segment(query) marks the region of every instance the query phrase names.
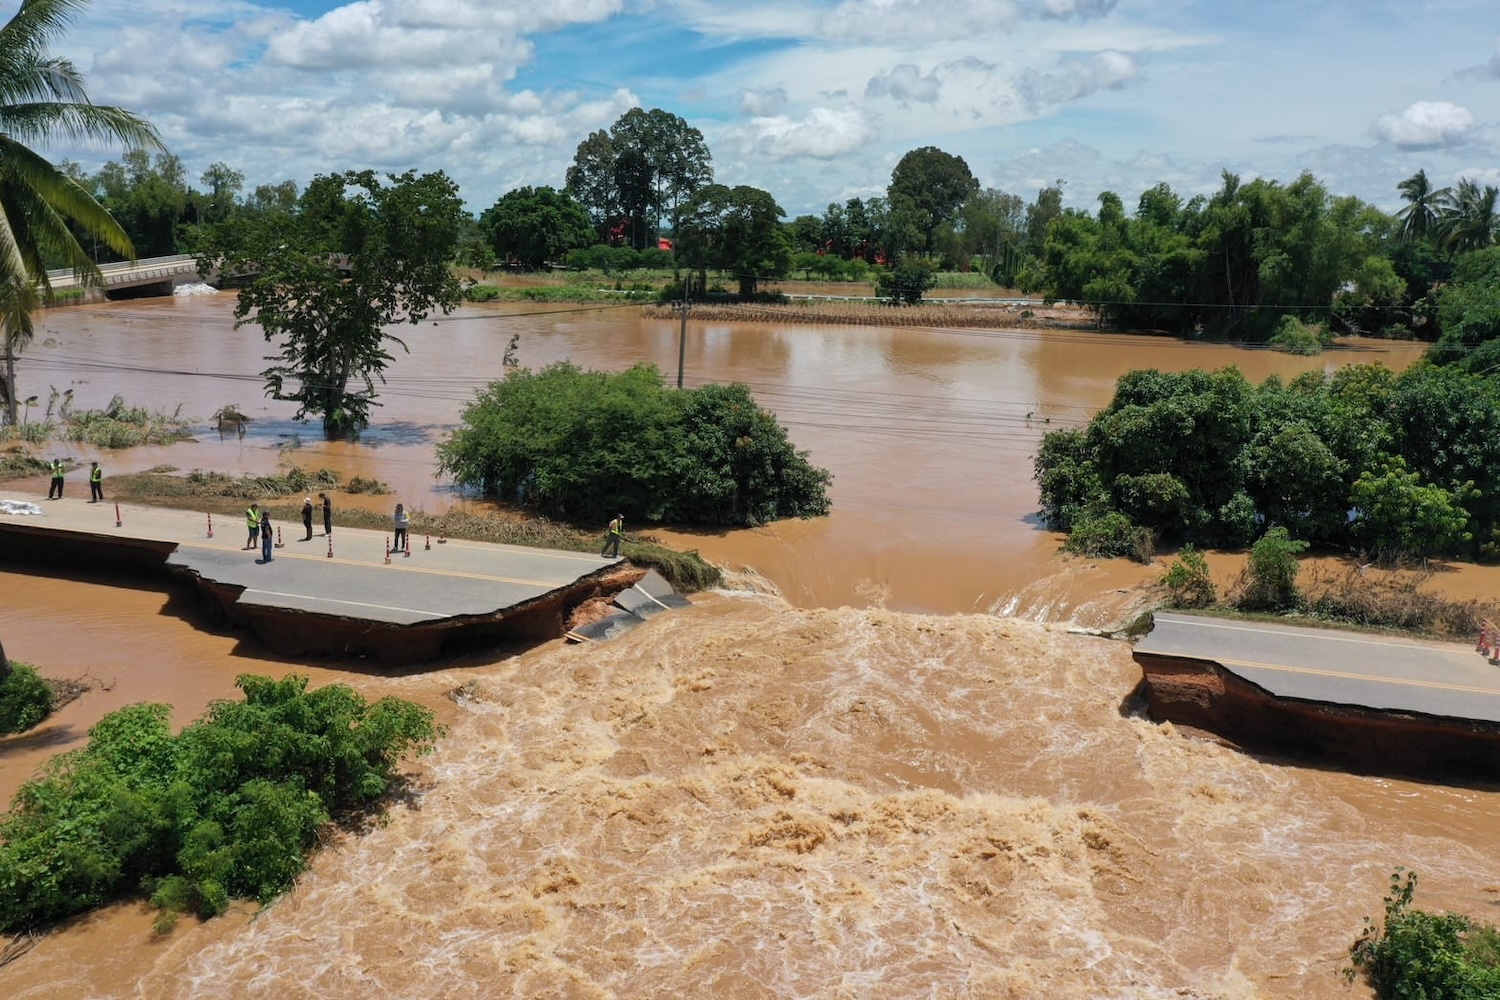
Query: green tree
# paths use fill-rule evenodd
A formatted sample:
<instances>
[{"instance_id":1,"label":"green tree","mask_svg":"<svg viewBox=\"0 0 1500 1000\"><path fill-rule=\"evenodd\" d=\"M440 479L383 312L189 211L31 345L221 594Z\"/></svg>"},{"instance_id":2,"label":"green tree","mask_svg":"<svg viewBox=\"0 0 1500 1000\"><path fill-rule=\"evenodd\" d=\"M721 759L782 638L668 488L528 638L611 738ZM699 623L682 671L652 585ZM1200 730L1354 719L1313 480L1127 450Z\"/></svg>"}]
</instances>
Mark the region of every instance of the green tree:
<instances>
[{"instance_id":1,"label":"green tree","mask_svg":"<svg viewBox=\"0 0 1500 1000\"><path fill-rule=\"evenodd\" d=\"M500 258L516 261L529 269L539 269L549 261L561 261L568 251L589 246L596 240L588 214L582 206L566 193L544 186L535 188L523 187L507 193L480 216L480 227L489 233L491 247Z\"/></svg>"},{"instance_id":2,"label":"green tree","mask_svg":"<svg viewBox=\"0 0 1500 1000\"><path fill-rule=\"evenodd\" d=\"M933 245L933 236L938 227L955 216L966 200L980 188L964 159L932 146L926 146L906 152L894 168L888 189L888 198L894 204L908 205L915 216L915 224L920 234L920 249L930 251Z\"/></svg>"},{"instance_id":3,"label":"green tree","mask_svg":"<svg viewBox=\"0 0 1500 1000\"><path fill-rule=\"evenodd\" d=\"M740 298L753 298L759 281L786 276L790 271L793 258L790 244L780 220L785 214L768 192L743 185L732 188L712 183L700 191L683 207L678 227L677 257L684 265L699 271L699 290L706 290L706 273L709 268L730 272L738 282Z\"/></svg>"},{"instance_id":4,"label":"green tree","mask_svg":"<svg viewBox=\"0 0 1500 1000\"><path fill-rule=\"evenodd\" d=\"M1472 534L1465 530L1469 523L1469 514L1461 505L1466 496L1473 493L1473 482L1461 484L1456 493L1435 485L1422 483L1419 473L1408 470L1400 456L1391 456L1379 470L1366 470L1353 485L1351 501L1357 512L1353 525L1354 534L1381 558L1421 557L1456 552L1462 544L1472 540Z\"/></svg>"},{"instance_id":5,"label":"green tree","mask_svg":"<svg viewBox=\"0 0 1500 1000\"><path fill-rule=\"evenodd\" d=\"M222 162L215 162L200 176L200 182L207 190L207 200L201 221L212 224L225 221L235 209L244 183L244 174Z\"/></svg>"},{"instance_id":6,"label":"green tree","mask_svg":"<svg viewBox=\"0 0 1500 1000\"><path fill-rule=\"evenodd\" d=\"M935 280L932 266L928 261L908 255L902 257L880 275L877 286L878 295L892 304L916 305L920 303L926 291L933 287Z\"/></svg>"},{"instance_id":7,"label":"green tree","mask_svg":"<svg viewBox=\"0 0 1500 1000\"><path fill-rule=\"evenodd\" d=\"M1454 253L1464 253L1485 248L1494 244L1500 225L1500 217L1496 210L1500 189L1487 185L1482 188L1470 178L1461 178L1439 221L1439 234L1442 245Z\"/></svg>"},{"instance_id":8,"label":"green tree","mask_svg":"<svg viewBox=\"0 0 1500 1000\"><path fill-rule=\"evenodd\" d=\"M662 523L753 525L781 518L817 516L827 512L829 474L812 466L790 443L774 417L759 407L744 386L713 386L683 391L667 389L657 368L641 365L617 374L583 371L564 361L536 372L518 370L487 386L463 412L463 425L438 447L440 471L463 485L531 505L545 514L590 523L624 512L628 519Z\"/></svg>"},{"instance_id":9,"label":"green tree","mask_svg":"<svg viewBox=\"0 0 1500 1000\"><path fill-rule=\"evenodd\" d=\"M1434 188L1423 169L1397 185L1407 206L1396 214L1401 223L1401 238L1408 241L1426 239L1435 232L1443 213L1449 204L1452 192L1449 188Z\"/></svg>"},{"instance_id":10,"label":"green tree","mask_svg":"<svg viewBox=\"0 0 1500 1000\"><path fill-rule=\"evenodd\" d=\"M27 284L39 283L48 293L46 269L50 262L71 268L90 280L98 280L98 268L69 226L75 226L123 256L135 254L126 232L81 184L34 151L31 146L58 141L116 144L131 148L161 148L155 130L141 118L121 108L91 103L82 76L68 60L49 55L48 47L59 38L86 0L23 0L15 13L0 30L0 276ZM13 424L17 421L13 339L6 330L6 419Z\"/></svg>"},{"instance_id":11,"label":"green tree","mask_svg":"<svg viewBox=\"0 0 1500 1000\"><path fill-rule=\"evenodd\" d=\"M1384 897L1384 920L1379 926L1367 917L1364 931L1350 948L1351 964L1344 974L1351 983L1361 972L1380 997L1406 1000L1484 1000L1500 995L1500 930L1456 913L1429 913L1412 907L1417 881L1416 873L1397 868L1390 878L1390 893Z\"/></svg>"},{"instance_id":12,"label":"green tree","mask_svg":"<svg viewBox=\"0 0 1500 1000\"><path fill-rule=\"evenodd\" d=\"M713 179L711 156L701 132L676 115L660 109L631 108L606 131L593 132L580 143L566 177L567 191L586 207L603 237L624 217L632 247L639 249L654 245L664 212L671 216L675 233L677 215L688 199Z\"/></svg>"},{"instance_id":13,"label":"green tree","mask_svg":"<svg viewBox=\"0 0 1500 1000\"><path fill-rule=\"evenodd\" d=\"M225 274L251 276L239 296L235 312L240 324L257 323L279 352L264 373L267 396L299 403L296 419L319 415L328 439L350 438L366 427L377 396L374 382L392 359L385 344L406 345L384 330L395 323L419 323L435 310L450 311L460 300L459 285L449 267L464 214L456 186L443 173L391 175L385 185L370 170L316 177L303 194L296 215L286 220L269 215L257 225L240 227L227 239L210 240L200 251L200 270L220 267Z\"/></svg>"},{"instance_id":14,"label":"green tree","mask_svg":"<svg viewBox=\"0 0 1500 1000\"><path fill-rule=\"evenodd\" d=\"M1500 247L1492 247L1465 254L1458 259L1452 280L1437 293L1437 317L1440 333L1437 342L1428 354L1438 364L1453 364L1477 372L1493 372L1496 359L1487 352L1481 356L1475 349L1500 337Z\"/></svg>"}]
</instances>

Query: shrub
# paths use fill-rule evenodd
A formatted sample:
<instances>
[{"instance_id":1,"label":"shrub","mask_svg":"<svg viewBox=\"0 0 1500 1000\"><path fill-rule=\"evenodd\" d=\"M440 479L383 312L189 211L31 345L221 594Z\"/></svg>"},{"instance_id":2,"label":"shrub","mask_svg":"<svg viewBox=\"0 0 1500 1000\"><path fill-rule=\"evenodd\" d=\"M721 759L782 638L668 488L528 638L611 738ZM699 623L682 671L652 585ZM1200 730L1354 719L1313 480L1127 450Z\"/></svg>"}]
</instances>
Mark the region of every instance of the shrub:
<instances>
[{"instance_id":1,"label":"shrub","mask_svg":"<svg viewBox=\"0 0 1500 1000\"><path fill-rule=\"evenodd\" d=\"M483 284L476 284L466 288L463 293L466 300L472 302L488 302L496 299L501 295L500 287Z\"/></svg>"},{"instance_id":2,"label":"shrub","mask_svg":"<svg viewBox=\"0 0 1500 1000\"><path fill-rule=\"evenodd\" d=\"M1272 348L1299 355L1320 355L1323 349L1331 344L1332 339L1322 326L1309 326L1301 322L1296 316L1286 315L1278 321L1275 332L1268 342Z\"/></svg>"},{"instance_id":3,"label":"shrub","mask_svg":"<svg viewBox=\"0 0 1500 1000\"><path fill-rule=\"evenodd\" d=\"M877 286L877 295L893 304L914 305L920 303L925 292L933 287L935 280L931 264L925 260L908 256L902 258L893 266L880 275Z\"/></svg>"},{"instance_id":4,"label":"shrub","mask_svg":"<svg viewBox=\"0 0 1500 1000\"><path fill-rule=\"evenodd\" d=\"M0 683L0 733L16 733L24 731L38 724L50 713L53 702L52 690L30 665L12 661L10 673Z\"/></svg>"},{"instance_id":5,"label":"shrub","mask_svg":"<svg viewBox=\"0 0 1500 1000\"><path fill-rule=\"evenodd\" d=\"M1344 972L1350 983L1361 973L1381 998L1452 998L1456 1000L1485 1000L1500 996L1500 930L1454 913L1431 914L1411 907L1417 883L1416 873L1397 868L1390 878L1390 893L1384 897L1384 919L1380 927L1367 917L1364 931L1350 948L1351 965Z\"/></svg>"},{"instance_id":6,"label":"shrub","mask_svg":"<svg viewBox=\"0 0 1500 1000\"><path fill-rule=\"evenodd\" d=\"M1092 507L1075 516L1065 547L1068 551L1092 557L1126 557L1147 564L1154 555L1154 542L1150 531L1133 523L1122 513Z\"/></svg>"},{"instance_id":7,"label":"shrub","mask_svg":"<svg viewBox=\"0 0 1500 1000\"><path fill-rule=\"evenodd\" d=\"M127 893L146 892L159 907L217 914L235 897L268 900L288 887L303 868L319 827L331 817L368 808L391 790L400 758L429 751L439 733L430 710L392 697L371 704L344 684L307 691L307 678L293 675L280 681L246 675L236 680L245 698L213 703L204 717L173 736L165 704L130 705L99 720L86 747L53 759L41 777L23 785L0 823L0 929L14 931L76 913Z\"/></svg>"},{"instance_id":8,"label":"shrub","mask_svg":"<svg viewBox=\"0 0 1500 1000\"><path fill-rule=\"evenodd\" d=\"M463 413L463 425L439 446L439 469L461 484L532 506L547 516L600 525L618 512L647 522L752 525L788 517L818 516L827 512L830 475L794 449L776 418L758 406L744 385L712 385L686 391L668 390L655 366L640 365L621 373L585 372L564 361L537 372L518 370L483 389Z\"/></svg>"},{"instance_id":9,"label":"shrub","mask_svg":"<svg viewBox=\"0 0 1500 1000\"><path fill-rule=\"evenodd\" d=\"M1164 574L1161 583L1169 590L1169 605L1178 608L1192 608L1212 606L1217 600L1217 590L1211 579L1205 556L1189 544L1183 547L1178 558Z\"/></svg>"},{"instance_id":10,"label":"shrub","mask_svg":"<svg viewBox=\"0 0 1500 1000\"><path fill-rule=\"evenodd\" d=\"M1296 584L1299 567L1296 555L1308 547L1305 541L1291 539L1285 528L1278 526L1271 529L1252 547L1245 571L1245 582L1237 602L1240 606L1251 609L1281 609L1295 604L1298 596Z\"/></svg>"}]
</instances>

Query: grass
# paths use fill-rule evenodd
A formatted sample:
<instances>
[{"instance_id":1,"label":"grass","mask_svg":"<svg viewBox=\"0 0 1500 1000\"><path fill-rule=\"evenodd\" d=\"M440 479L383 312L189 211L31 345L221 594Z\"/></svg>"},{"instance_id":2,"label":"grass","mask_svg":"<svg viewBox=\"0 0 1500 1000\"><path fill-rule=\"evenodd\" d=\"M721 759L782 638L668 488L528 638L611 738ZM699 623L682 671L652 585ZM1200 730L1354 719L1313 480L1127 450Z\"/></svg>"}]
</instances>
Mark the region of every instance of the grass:
<instances>
[{"instance_id":1,"label":"grass","mask_svg":"<svg viewBox=\"0 0 1500 1000\"><path fill-rule=\"evenodd\" d=\"M33 455L20 444L10 444L0 454L0 481L31 478L47 474L49 470L46 462Z\"/></svg>"},{"instance_id":2,"label":"grass","mask_svg":"<svg viewBox=\"0 0 1500 1000\"><path fill-rule=\"evenodd\" d=\"M479 302L493 301L506 302L626 302L634 300L646 301L656 298L655 288L617 290L610 287L614 282L602 282L598 284L571 284L525 287L499 287L491 285L476 285L465 293L470 301Z\"/></svg>"},{"instance_id":3,"label":"grass","mask_svg":"<svg viewBox=\"0 0 1500 1000\"><path fill-rule=\"evenodd\" d=\"M183 477L164 470L113 476L110 481L112 495L124 501L171 507L185 506L235 517L242 514L247 501L258 501L276 522L298 523L302 511L301 498L320 491L329 492L339 488L340 476L328 468L312 471L291 467L274 476L232 477L221 473L196 470ZM597 553L602 545L602 535L539 517L521 519L451 510L439 515L412 510L410 528L413 546L428 535L502 544ZM626 534L621 554L636 566L656 568L677 590L687 593L718 585L722 572L694 552L680 552L661 545L649 534ZM349 507L335 511L338 526L390 532L390 513ZM356 478L350 480L343 492L386 493L385 485Z\"/></svg>"},{"instance_id":4,"label":"grass","mask_svg":"<svg viewBox=\"0 0 1500 1000\"><path fill-rule=\"evenodd\" d=\"M1434 574L1426 570L1363 572L1358 568L1336 571L1318 567L1298 581L1298 597L1294 605L1282 610L1255 610L1239 607L1238 601L1248 585L1243 576L1232 584L1224 601L1193 610L1227 618L1399 634L1450 641L1473 641L1485 619L1500 621L1500 606L1474 600L1454 601L1426 589Z\"/></svg>"}]
</instances>

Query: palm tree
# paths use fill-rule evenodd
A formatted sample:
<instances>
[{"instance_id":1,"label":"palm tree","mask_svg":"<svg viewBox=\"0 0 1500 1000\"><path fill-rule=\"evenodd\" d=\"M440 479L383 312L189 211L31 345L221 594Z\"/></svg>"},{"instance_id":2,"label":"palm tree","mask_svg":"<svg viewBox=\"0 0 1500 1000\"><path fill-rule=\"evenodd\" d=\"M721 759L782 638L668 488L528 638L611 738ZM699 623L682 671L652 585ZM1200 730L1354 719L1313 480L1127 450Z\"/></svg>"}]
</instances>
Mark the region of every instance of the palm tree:
<instances>
[{"instance_id":1,"label":"palm tree","mask_svg":"<svg viewBox=\"0 0 1500 1000\"><path fill-rule=\"evenodd\" d=\"M16 398L14 375L15 356L31 343L34 331L32 314L41 304L41 295L38 285L29 279L5 277L0 279L0 344L3 344L4 378L0 382L0 393L6 406L10 424L15 424Z\"/></svg>"},{"instance_id":2,"label":"palm tree","mask_svg":"<svg viewBox=\"0 0 1500 1000\"><path fill-rule=\"evenodd\" d=\"M1440 220L1439 228L1441 241L1444 247L1456 253L1462 253L1490 246L1495 242L1497 229L1500 225L1500 219L1496 213L1496 204L1500 191L1495 186L1485 186L1482 190L1476 181L1466 178L1461 178L1447 210Z\"/></svg>"},{"instance_id":3,"label":"palm tree","mask_svg":"<svg viewBox=\"0 0 1500 1000\"><path fill-rule=\"evenodd\" d=\"M1423 168L1414 175L1397 185L1408 205L1396 214L1402 221L1401 235L1404 240L1422 239L1435 229L1443 212L1448 208L1452 199L1451 189L1446 187L1434 189Z\"/></svg>"},{"instance_id":4,"label":"palm tree","mask_svg":"<svg viewBox=\"0 0 1500 1000\"><path fill-rule=\"evenodd\" d=\"M127 234L87 190L33 150L31 146L55 140L123 145L128 148L163 148L155 130L147 121L123 109L91 103L81 75L68 60L48 55L47 46L61 34L87 0L23 0L14 16L0 30L0 281L40 287L44 295L50 293L45 263L56 260L88 281L99 281L99 270L68 226L70 222L124 256L135 255ZM6 418L13 425L17 418L14 384L14 350L20 343L15 322L6 322ZM0 288L5 295L17 295L16 289Z\"/></svg>"}]
</instances>

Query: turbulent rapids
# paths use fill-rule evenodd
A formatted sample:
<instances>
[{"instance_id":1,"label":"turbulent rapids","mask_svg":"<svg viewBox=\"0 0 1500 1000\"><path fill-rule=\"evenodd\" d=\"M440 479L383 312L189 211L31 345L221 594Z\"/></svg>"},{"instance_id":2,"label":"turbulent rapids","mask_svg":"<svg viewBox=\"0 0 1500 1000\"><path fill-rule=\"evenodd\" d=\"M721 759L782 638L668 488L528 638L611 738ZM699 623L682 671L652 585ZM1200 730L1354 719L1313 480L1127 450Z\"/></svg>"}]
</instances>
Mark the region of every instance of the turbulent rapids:
<instances>
[{"instance_id":1,"label":"turbulent rapids","mask_svg":"<svg viewBox=\"0 0 1500 1000\"><path fill-rule=\"evenodd\" d=\"M1227 997L1351 995L1337 973L1395 862L1422 870L1429 902L1482 912L1500 884L1500 838L1490 821L1499 796L1314 771L1250 757L1146 721L1134 694L1139 675L1124 644L992 616L919 617L874 610L797 611L771 597L720 596L598 647L547 647L487 666L367 683L369 689L425 699L457 686L451 734L419 777L420 792L383 827L327 849L295 891L242 928L232 919L176 931L171 947L138 953L135 996L188 997L257 993L280 996L744 996ZM129 907L116 907L87 935L60 935L0 973L0 984L16 997L111 990L78 949L128 946L143 930Z\"/></svg>"}]
</instances>

